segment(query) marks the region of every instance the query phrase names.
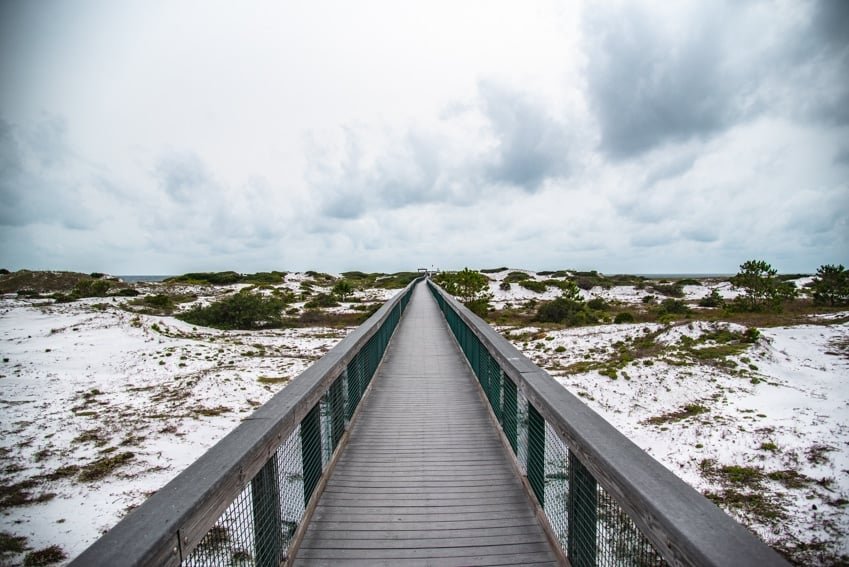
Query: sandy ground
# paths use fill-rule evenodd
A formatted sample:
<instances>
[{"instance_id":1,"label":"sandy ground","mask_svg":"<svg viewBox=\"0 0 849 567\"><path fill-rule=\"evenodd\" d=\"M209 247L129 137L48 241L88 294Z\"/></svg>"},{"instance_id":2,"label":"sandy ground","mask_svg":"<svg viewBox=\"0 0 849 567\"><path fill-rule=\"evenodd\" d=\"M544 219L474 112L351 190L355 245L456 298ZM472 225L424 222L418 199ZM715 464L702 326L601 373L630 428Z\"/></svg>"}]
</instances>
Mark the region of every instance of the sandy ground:
<instances>
[{"instance_id":1,"label":"sandy ground","mask_svg":"<svg viewBox=\"0 0 849 567\"><path fill-rule=\"evenodd\" d=\"M258 331L224 331L194 327L172 317L137 315L120 308L126 298L82 300L61 305L42 300L22 300L9 294L0 299L0 481L5 487L19 488L32 504L0 508L0 532L26 537L31 550L58 544L72 559L133 508L175 476L346 335L350 329L311 328ZM116 467L101 478L84 481L81 475L88 465L112 458ZM376 289L356 294L361 301L383 301L398 291ZM285 284L296 292L303 276L290 273ZM0 556L0 565L21 563L22 555ZM209 293L190 285L179 291ZM159 290L155 284L139 288L155 294ZM195 303L209 303L214 298L202 295Z\"/></svg>"},{"instance_id":2,"label":"sandy ground","mask_svg":"<svg viewBox=\"0 0 849 567\"><path fill-rule=\"evenodd\" d=\"M58 544L72 558L134 507L181 471L346 334L346 330L318 328L241 332L197 328L170 317L136 315L120 308L120 303L94 299L62 304L4 296L0 300L0 479L7 488L21 482L30 504L0 508L0 531L24 537L32 550ZM532 328L501 330L523 351L641 447L701 492L717 495L732 488L746 495L760 494L769 513L721 503L725 509L769 542L797 552L813 564L826 562L816 553L849 554L849 354L849 325L833 317L804 326L763 329L757 341L732 355L703 362L685 354L685 346L712 347L699 339L717 331L717 325L604 325L547 332ZM637 359L618 371L616 380L601 374L597 364L609 359L618 348L650 333L660 350L650 358ZM496 304L557 297L556 287L538 295L514 284L508 293L497 286L506 273L490 274ZM605 290L597 288L584 293L637 304L648 291L624 286ZM731 484L715 471L728 466L750 467L761 475L750 485ZM698 299L716 287L725 298L738 293L728 283L685 287L687 298ZM82 473L107 458L118 463L101 478L81 480ZM398 291L369 289L361 300L383 301ZM297 293L304 276L290 273L284 284ZM677 413L690 404L705 410L682 419ZM6 555L0 564L19 565L21 555ZM184 292L201 292L200 304L215 299L190 285ZM732 332L744 331L740 326L718 324ZM155 294L155 284L140 289Z\"/></svg>"}]
</instances>

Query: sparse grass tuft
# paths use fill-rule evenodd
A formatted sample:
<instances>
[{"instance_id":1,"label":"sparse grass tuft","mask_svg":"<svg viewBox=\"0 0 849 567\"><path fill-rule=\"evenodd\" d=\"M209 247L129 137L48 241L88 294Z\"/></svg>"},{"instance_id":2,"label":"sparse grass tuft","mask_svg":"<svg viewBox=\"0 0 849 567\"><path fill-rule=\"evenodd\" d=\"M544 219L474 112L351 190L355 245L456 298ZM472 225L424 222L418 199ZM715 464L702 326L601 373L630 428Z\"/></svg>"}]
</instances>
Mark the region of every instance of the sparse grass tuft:
<instances>
[{"instance_id":1,"label":"sparse grass tuft","mask_svg":"<svg viewBox=\"0 0 849 567\"><path fill-rule=\"evenodd\" d=\"M17 536L4 532L0 532L0 554L11 553L22 553L27 549L26 544L27 538L22 536Z\"/></svg>"},{"instance_id":2,"label":"sparse grass tuft","mask_svg":"<svg viewBox=\"0 0 849 567\"><path fill-rule=\"evenodd\" d=\"M34 495L31 491L39 485L36 479L28 479L8 485L0 485L0 510L8 508L30 505L50 500L56 497L54 493L47 492Z\"/></svg>"},{"instance_id":3,"label":"sparse grass tuft","mask_svg":"<svg viewBox=\"0 0 849 567\"><path fill-rule=\"evenodd\" d=\"M24 567L42 567L58 563L66 559L68 555L57 545L54 545L35 551L26 554L23 563Z\"/></svg>"},{"instance_id":4,"label":"sparse grass tuft","mask_svg":"<svg viewBox=\"0 0 849 567\"><path fill-rule=\"evenodd\" d=\"M134 452L123 452L115 455L107 456L103 457L92 462L82 468L79 474L79 480L85 482L89 482L101 479L110 474L118 468L125 465L135 458Z\"/></svg>"},{"instance_id":5,"label":"sparse grass tuft","mask_svg":"<svg viewBox=\"0 0 849 567\"><path fill-rule=\"evenodd\" d=\"M654 416L645 420L644 423L652 425L660 425L672 422L680 421L698 415L709 412L709 408L706 407L697 403L686 404L683 408L678 410L657 416Z\"/></svg>"},{"instance_id":6,"label":"sparse grass tuft","mask_svg":"<svg viewBox=\"0 0 849 567\"><path fill-rule=\"evenodd\" d=\"M704 495L720 507L739 511L753 517L764 523L773 524L786 518L786 513L778 500L767 495L759 493L744 493L728 487L718 492L706 492Z\"/></svg>"},{"instance_id":7,"label":"sparse grass tuft","mask_svg":"<svg viewBox=\"0 0 849 567\"><path fill-rule=\"evenodd\" d=\"M258 382L265 384L275 384L284 383L289 381L289 377L282 376L276 377L266 376L262 375L257 378Z\"/></svg>"},{"instance_id":8,"label":"sparse grass tuft","mask_svg":"<svg viewBox=\"0 0 849 567\"><path fill-rule=\"evenodd\" d=\"M794 470L788 470L784 470L769 472L766 476L771 480L779 482L787 488L794 489L803 488L811 483L812 479Z\"/></svg>"}]
</instances>

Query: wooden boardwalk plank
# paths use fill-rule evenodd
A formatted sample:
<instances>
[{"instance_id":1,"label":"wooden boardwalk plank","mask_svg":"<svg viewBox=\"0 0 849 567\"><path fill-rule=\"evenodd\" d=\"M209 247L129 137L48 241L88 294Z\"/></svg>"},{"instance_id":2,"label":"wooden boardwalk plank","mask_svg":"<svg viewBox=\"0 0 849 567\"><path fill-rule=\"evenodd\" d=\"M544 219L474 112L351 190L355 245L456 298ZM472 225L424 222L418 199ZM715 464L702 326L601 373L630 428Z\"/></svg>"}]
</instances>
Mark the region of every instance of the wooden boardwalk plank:
<instances>
[{"instance_id":1,"label":"wooden boardwalk plank","mask_svg":"<svg viewBox=\"0 0 849 567\"><path fill-rule=\"evenodd\" d=\"M419 284L392 341L350 437L319 500L295 560L296 565L545 565L558 564L550 545L480 399L475 381L426 286Z\"/></svg>"}]
</instances>

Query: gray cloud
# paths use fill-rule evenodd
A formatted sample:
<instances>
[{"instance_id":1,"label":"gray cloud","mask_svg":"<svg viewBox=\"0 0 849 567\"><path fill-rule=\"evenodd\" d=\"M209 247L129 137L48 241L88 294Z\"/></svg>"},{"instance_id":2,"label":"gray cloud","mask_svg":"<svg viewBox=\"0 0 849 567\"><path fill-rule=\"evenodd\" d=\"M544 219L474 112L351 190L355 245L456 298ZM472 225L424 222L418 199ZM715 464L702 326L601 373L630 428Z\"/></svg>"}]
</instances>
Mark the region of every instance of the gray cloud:
<instances>
[{"instance_id":1,"label":"gray cloud","mask_svg":"<svg viewBox=\"0 0 849 567\"><path fill-rule=\"evenodd\" d=\"M57 224L71 229L80 230L94 228L103 217L103 213L96 210L97 204L87 199L91 181L89 177L81 176L70 167L66 167L70 155L65 138L64 120L60 117L46 116L29 129L22 129L0 118L0 196L3 206L0 212L0 225L11 226L23 226L35 223Z\"/></svg>"},{"instance_id":2,"label":"gray cloud","mask_svg":"<svg viewBox=\"0 0 849 567\"><path fill-rule=\"evenodd\" d=\"M488 119L496 136L498 147L493 164L487 168L486 173L489 180L495 183L505 183L519 187L528 192L535 192L546 178L568 176L570 168L570 148L572 144L566 127L553 118L542 103L533 101L525 94L496 83L485 81L479 84L479 91L482 101L482 111Z\"/></svg>"},{"instance_id":3,"label":"gray cloud","mask_svg":"<svg viewBox=\"0 0 849 567\"><path fill-rule=\"evenodd\" d=\"M847 37L847 3L840 0L814 2L803 7L809 9L808 20L776 17L776 8L770 2L688 4L672 26L668 26L669 13L632 3L616 8L593 6L584 21L588 62L586 74L590 104L601 130L601 150L612 159L629 158L670 143L710 137L748 119L765 113L843 125L849 123L849 41ZM783 42L769 42L769 36L782 36Z\"/></svg>"},{"instance_id":4,"label":"gray cloud","mask_svg":"<svg viewBox=\"0 0 849 567\"><path fill-rule=\"evenodd\" d=\"M450 105L439 118L446 129L463 129L457 126L471 115L480 117L487 133L488 149L484 151L448 134L411 129L398 139L389 141L375 159L365 159L360 134L354 129L345 130L346 142L342 154L335 164L329 164L327 154L319 150L313 151L314 163L309 178L322 202L320 209L323 214L342 220L358 219L369 211L385 209L391 210L414 205L445 202L458 206L470 206L482 197L502 188L516 188L528 193L535 193L546 179L568 177L571 167L571 135L565 126L553 117L543 103L531 99L526 93L491 81L483 81L478 84L478 97L473 105Z\"/></svg>"},{"instance_id":5,"label":"gray cloud","mask_svg":"<svg viewBox=\"0 0 849 567\"><path fill-rule=\"evenodd\" d=\"M211 183L207 169L196 154L190 152L176 153L172 152L164 155L160 158L156 166L155 172L160 185L168 196L182 203L189 203L195 199L203 198L204 193L214 189Z\"/></svg>"},{"instance_id":6,"label":"gray cloud","mask_svg":"<svg viewBox=\"0 0 849 567\"><path fill-rule=\"evenodd\" d=\"M736 99L743 93L735 93L721 64L717 40L715 16L710 13L693 15L692 20L699 19L698 24L690 27L686 41L675 41L657 29L655 16L633 3L620 10L595 9L590 11L585 25L589 39L587 79L590 99L601 129L603 151L615 158L626 158L667 142L707 135L722 128L739 113Z\"/></svg>"}]
</instances>

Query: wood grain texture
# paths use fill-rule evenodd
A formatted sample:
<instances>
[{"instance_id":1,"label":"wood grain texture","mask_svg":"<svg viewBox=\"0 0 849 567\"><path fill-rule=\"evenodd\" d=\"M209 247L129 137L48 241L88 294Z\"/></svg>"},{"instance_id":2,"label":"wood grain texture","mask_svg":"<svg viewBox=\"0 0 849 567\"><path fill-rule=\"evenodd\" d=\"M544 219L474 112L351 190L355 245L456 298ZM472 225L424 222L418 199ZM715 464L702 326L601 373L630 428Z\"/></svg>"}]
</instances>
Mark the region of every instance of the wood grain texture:
<instances>
[{"instance_id":1,"label":"wood grain texture","mask_svg":"<svg viewBox=\"0 0 849 567\"><path fill-rule=\"evenodd\" d=\"M294 565L479 565L558 564L530 503L478 395L476 381L458 349L426 285L419 285L392 342L348 441L325 488L294 560Z\"/></svg>"},{"instance_id":2,"label":"wood grain texture","mask_svg":"<svg viewBox=\"0 0 849 567\"><path fill-rule=\"evenodd\" d=\"M579 459L600 484L617 502L670 565L716 566L741 565L761 567L765 565L788 566L786 560L712 503L641 449L536 365L494 329L438 287L434 286L444 300L477 337L487 350L564 443Z\"/></svg>"}]
</instances>

